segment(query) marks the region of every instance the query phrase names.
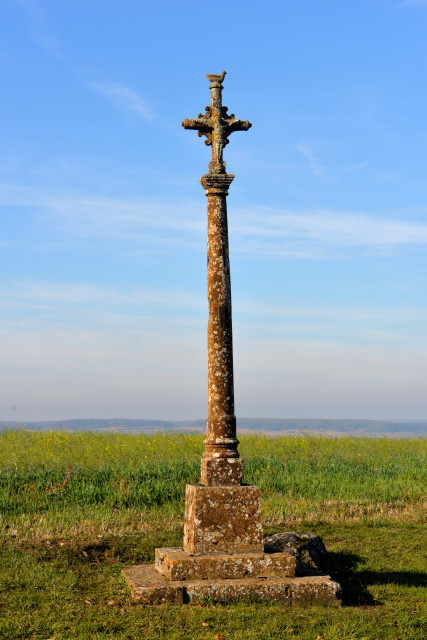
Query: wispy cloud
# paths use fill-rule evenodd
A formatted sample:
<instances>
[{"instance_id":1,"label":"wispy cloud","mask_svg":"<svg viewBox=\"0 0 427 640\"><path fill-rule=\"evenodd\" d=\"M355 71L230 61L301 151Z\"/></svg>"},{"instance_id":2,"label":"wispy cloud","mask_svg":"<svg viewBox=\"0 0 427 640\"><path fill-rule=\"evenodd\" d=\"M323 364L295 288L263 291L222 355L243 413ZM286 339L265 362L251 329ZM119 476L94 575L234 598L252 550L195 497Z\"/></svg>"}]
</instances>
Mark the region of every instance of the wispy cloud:
<instances>
[{"instance_id":1,"label":"wispy cloud","mask_svg":"<svg viewBox=\"0 0 427 640\"><path fill-rule=\"evenodd\" d=\"M30 29L32 37L38 45L51 55L58 58L64 58L65 56L62 50L60 42L52 33L48 25L48 20L45 11L36 0L13 0L19 6L28 17L30 24Z\"/></svg>"},{"instance_id":2,"label":"wispy cloud","mask_svg":"<svg viewBox=\"0 0 427 640\"><path fill-rule=\"evenodd\" d=\"M83 79L84 84L105 97L121 108L126 110L135 112L148 121L153 119L154 116L147 104L146 100L131 88L109 79L96 79ZM30 25L30 30L33 40L42 48L50 54L58 58L65 59L66 56L62 50L60 42L53 34L48 24L48 19L45 11L41 5L35 0L13 0L19 6L28 18Z\"/></svg>"},{"instance_id":3,"label":"wispy cloud","mask_svg":"<svg viewBox=\"0 0 427 640\"><path fill-rule=\"evenodd\" d=\"M126 291L89 284L45 281L18 281L0 289L0 307L14 307L48 309L56 306L60 307L64 305L95 307L101 311L110 308L114 310L120 308L127 315L132 309L136 313L160 307L174 309L194 309L202 308L204 300L187 291L179 290L157 289L146 287L140 287Z\"/></svg>"},{"instance_id":4,"label":"wispy cloud","mask_svg":"<svg viewBox=\"0 0 427 640\"><path fill-rule=\"evenodd\" d=\"M201 234L205 226L204 218L200 213L200 204L196 201L184 201L178 203L156 200L108 198L91 195L60 194L51 191L19 185L0 183L0 207L7 208L16 207L24 210L38 219L40 225L49 224L50 234L56 229L62 234L65 229L67 237L61 235L65 241L74 245L76 241L111 240L127 242L129 247L137 245L151 251L159 251L158 238L165 249L170 241L175 247L192 244L195 236ZM141 243L145 239L152 242Z\"/></svg>"},{"instance_id":5,"label":"wispy cloud","mask_svg":"<svg viewBox=\"0 0 427 640\"><path fill-rule=\"evenodd\" d=\"M11 318L12 324L33 321L35 328L39 322L45 329L71 325L92 331L115 328L132 333L146 331L173 334L186 328L197 333L205 329L206 302L204 292L194 292L183 289L154 288L150 287L114 288L94 284L47 281L19 281L0 287L0 306L3 318L3 328ZM243 339L250 340L264 334L267 327L269 339L282 339L286 336L298 341L303 339L332 340L338 343L351 343L394 346L415 344L424 349L427 312L423 309L393 305L386 308L363 305L340 305L334 304L290 305L285 301L237 299L234 305L235 318L239 327L239 334Z\"/></svg>"},{"instance_id":6,"label":"wispy cloud","mask_svg":"<svg viewBox=\"0 0 427 640\"><path fill-rule=\"evenodd\" d=\"M347 305L341 306L328 304L324 306L318 304L298 307L286 305L278 306L254 300L243 300L233 306L235 311L252 317L260 315L265 323L266 319L281 320L288 318L304 317L312 319L316 323L320 320L334 321L344 323L348 322L376 324L401 324L405 322L419 322L424 324L427 320L427 310L415 308L388 308L372 306L364 307L359 304L352 307Z\"/></svg>"},{"instance_id":7,"label":"wispy cloud","mask_svg":"<svg viewBox=\"0 0 427 640\"><path fill-rule=\"evenodd\" d=\"M206 224L199 200L175 202L138 199L120 199L48 192L34 188L27 188L17 185L0 184L0 195L3 207L22 207L48 222L51 229L66 230L63 241L75 243L76 239L84 242L99 239L121 241L136 250L138 246L146 251L180 250L183 245L202 248L201 239ZM307 210L295 211L283 209L264 208L252 209L234 207L229 217L232 250L249 254L266 254L286 257L315 258L340 257L347 248L363 248L372 252L383 252L402 250L410 246L427 246L427 224L409 219L409 212L395 212L389 216L364 213L349 213L331 210Z\"/></svg>"},{"instance_id":8,"label":"wispy cloud","mask_svg":"<svg viewBox=\"0 0 427 640\"><path fill-rule=\"evenodd\" d=\"M383 307L365 303L353 304L329 302L295 305L278 295L276 302L262 296L260 300L253 300L234 298L234 309L235 323L239 328L240 335L244 335L248 339L255 339L267 330L269 338L279 340L285 337L299 342L303 340L328 340L337 344L353 344L377 346L401 347L408 348L412 346L425 350L427 346L425 327L427 319L427 310L418 308L403 306L400 300Z\"/></svg>"},{"instance_id":9,"label":"wispy cloud","mask_svg":"<svg viewBox=\"0 0 427 640\"><path fill-rule=\"evenodd\" d=\"M145 119L149 121L154 119L154 115L149 108L146 101L136 91L118 83L110 80L86 80L85 84L123 109L136 112Z\"/></svg>"},{"instance_id":10,"label":"wispy cloud","mask_svg":"<svg viewBox=\"0 0 427 640\"><path fill-rule=\"evenodd\" d=\"M344 167L344 171L348 173L355 173L360 171L368 167L368 162L363 162L352 165L350 165L346 167Z\"/></svg>"},{"instance_id":11,"label":"wispy cloud","mask_svg":"<svg viewBox=\"0 0 427 640\"><path fill-rule=\"evenodd\" d=\"M313 175L322 180L330 180L320 162L314 151L304 142L300 142L297 146L297 150L301 153L308 163L311 171Z\"/></svg>"},{"instance_id":12,"label":"wispy cloud","mask_svg":"<svg viewBox=\"0 0 427 640\"><path fill-rule=\"evenodd\" d=\"M265 210L258 213L246 212L241 214L242 225L234 225L241 234L262 238L269 236L273 239L277 237L303 240L324 247L362 246L374 248L386 248L414 244L422 245L427 244L427 225L406 221L398 221L370 216L366 214L350 214L334 211L304 211L299 213L283 210Z\"/></svg>"}]
</instances>

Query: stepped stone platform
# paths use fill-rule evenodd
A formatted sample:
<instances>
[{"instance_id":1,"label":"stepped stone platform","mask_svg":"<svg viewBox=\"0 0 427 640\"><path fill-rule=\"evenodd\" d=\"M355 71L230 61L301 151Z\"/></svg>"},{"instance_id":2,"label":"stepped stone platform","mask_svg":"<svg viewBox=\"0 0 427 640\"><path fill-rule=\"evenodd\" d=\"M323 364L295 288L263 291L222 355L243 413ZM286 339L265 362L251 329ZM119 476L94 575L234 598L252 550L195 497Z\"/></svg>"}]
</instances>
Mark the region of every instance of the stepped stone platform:
<instances>
[{"instance_id":1,"label":"stepped stone platform","mask_svg":"<svg viewBox=\"0 0 427 640\"><path fill-rule=\"evenodd\" d=\"M123 572L134 599L142 603L151 604L173 603L178 604L197 604L205 601L224 602L246 599L279 602L291 604L319 601L339 606L340 585L319 570L319 561L326 552L321 539L311 534L277 534L263 541L259 492L257 487L246 485L221 486L187 485L183 548L159 548L155 550L155 564L126 567Z\"/></svg>"},{"instance_id":2,"label":"stepped stone platform","mask_svg":"<svg viewBox=\"0 0 427 640\"><path fill-rule=\"evenodd\" d=\"M288 604L307 603L322 601L328 604L340 605L339 593L340 589L339 584L326 575L321 575L298 577L275 576L263 577L245 577L226 579L213 578L209 579L169 580L162 575L156 570L155 565L139 565L126 568L123 572L134 599L139 602L152 605L159 604L195 604L202 603L207 600L215 602L230 602L245 599L274 602L280 602Z\"/></svg>"},{"instance_id":3,"label":"stepped stone platform","mask_svg":"<svg viewBox=\"0 0 427 640\"><path fill-rule=\"evenodd\" d=\"M213 555L207 555L194 556L180 548L156 548L155 569L168 580L181 580L196 579L202 577L207 580L218 579L236 579L250 577L258 577L267 578L279 576L295 576L296 557L287 553L272 553L254 552Z\"/></svg>"}]
</instances>

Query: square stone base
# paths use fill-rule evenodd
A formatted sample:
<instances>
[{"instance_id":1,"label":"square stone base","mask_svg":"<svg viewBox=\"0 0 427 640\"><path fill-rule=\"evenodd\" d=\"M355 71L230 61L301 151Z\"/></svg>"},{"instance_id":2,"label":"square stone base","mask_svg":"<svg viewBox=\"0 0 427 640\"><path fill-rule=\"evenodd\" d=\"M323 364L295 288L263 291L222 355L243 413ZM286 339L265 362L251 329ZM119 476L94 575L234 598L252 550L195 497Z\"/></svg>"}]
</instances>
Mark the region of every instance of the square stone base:
<instances>
[{"instance_id":1,"label":"square stone base","mask_svg":"<svg viewBox=\"0 0 427 640\"><path fill-rule=\"evenodd\" d=\"M263 533L261 519L260 497L258 487L246 485L238 486L220 486L186 485L186 492L184 535L184 550L193 554L219 554L231 551L235 553L256 551L263 552Z\"/></svg>"},{"instance_id":2,"label":"square stone base","mask_svg":"<svg viewBox=\"0 0 427 640\"><path fill-rule=\"evenodd\" d=\"M201 484L208 486L223 486L236 485L240 486L242 484L243 470L243 460L240 458L223 458L219 459L213 458L202 458L201 463Z\"/></svg>"},{"instance_id":3,"label":"square stone base","mask_svg":"<svg viewBox=\"0 0 427 640\"><path fill-rule=\"evenodd\" d=\"M246 599L293 604L300 603L310 603L320 601L335 605L340 605L340 586L327 575L301 577L247 578L220 580L206 580L174 581L166 579L157 572L154 565L139 565L125 568L123 572L134 599L142 603L153 604L173 603L178 604L191 604L204 603L207 599L217 602L229 602Z\"/></svg>"},{"instance_id":4,"label":"square stone base","mask_svg":"<svg viewBox=\"0 0 427 640\"><path fill-rule=\"evenodd\" d=\"M296 562L296 556L286 552L269 553L259 552L237 553L218 555L203 555L195 556L185 551L181 548L156 548L155 553L155 569L165 578L172 581L181 580L212 580L248 578L286 577L295 576Z\"/></svg>"}]
</instances>

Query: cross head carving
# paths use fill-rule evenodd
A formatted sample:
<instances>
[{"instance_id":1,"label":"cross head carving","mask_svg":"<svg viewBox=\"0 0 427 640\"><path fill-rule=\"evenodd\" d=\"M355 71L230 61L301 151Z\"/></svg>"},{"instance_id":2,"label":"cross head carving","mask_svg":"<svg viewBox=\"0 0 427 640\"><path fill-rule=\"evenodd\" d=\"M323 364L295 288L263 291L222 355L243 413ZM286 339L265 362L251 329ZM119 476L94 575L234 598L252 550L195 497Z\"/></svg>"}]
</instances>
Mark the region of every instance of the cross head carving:
<instances>
[{"instance_id":1,"label":"cross head carving","mask_svg":"<svg viewBox=\"0 0 427 640\"><path fill-rule=\"evenodd\" d=\"M219 75L211 74L206 76L210 82L211 100L211 105L205 107L205 114L199 113L197 119L187 119L182 122L182 126L186 129L198 130L198 137L206 136L205 144L212 147L212 160L209 164L209 174L226 174L225 162L223 160L223 149L229 142L228 138L233 131L246 131L252 126L250 122L236 119L234 114L228 115L228 107L222 105L222 85L226 72L224 71Z\"/></svg>"}]
</instances>

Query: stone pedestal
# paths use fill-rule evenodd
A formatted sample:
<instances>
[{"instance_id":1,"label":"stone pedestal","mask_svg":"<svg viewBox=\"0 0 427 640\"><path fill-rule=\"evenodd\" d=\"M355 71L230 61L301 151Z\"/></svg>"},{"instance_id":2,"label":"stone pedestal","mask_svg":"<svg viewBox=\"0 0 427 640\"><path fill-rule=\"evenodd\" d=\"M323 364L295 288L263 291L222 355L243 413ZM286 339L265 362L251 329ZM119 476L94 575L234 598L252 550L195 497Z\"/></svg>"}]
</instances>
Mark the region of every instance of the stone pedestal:
<instances>
[{"instance_id":1,"label":"stone pedestal","mask_svg":"<svg viewBox=\"0 0 427 640\"><path fill-rule=\"evenodd\" d=\"M263 551L263 538L259 490L258 487L245 485L241 486L218 486L186 485L186 496L184 534L184 550L195 555L207 553L231 553Z\"/></svg>"},{"instance_id":2,"label":"stone pedestal","mask_svg":"<svg viewBox=\"0 0 427 640\"><path fill-rule=\"evenodd\" d=\"M158 548L155 552L155 564L127 567L123 572L134 599L146 604L179 603L197 604L205 601L228 602L247 598L292 604L319 601L339 605L340 586L328 576L308 567L310 575L296 576L297 563L300 559L295 547L279 548L273 545L275 538L270 540L264 546L258 488L254 486L217 486L187 485L183 548Z\"/></svg>"},{"instance_id":3,"label":"stone pedestal","mask_svg":"<svg viewBox=\"0 0 427 640\"><path fill-rule=\"evenodd\" d=\"M204 457L201 461L201 484L211 486L218 486L241 485L243 474L243 463L242 459L236 457L232 458L210 458Z\"/></svg>"},{"instance_id":4,"label":"stone pedestal","mask_svg":"<svg viewBox=\"0 0 427 640\"><path fill-rule=\"evenodd\" d=\"M297 563L300 559L295 546L278 545L274 537L264 545L262 529L259 491L258 487L246 485L218 486L186 485L185 519L183 548L158 548L155 552L155 564L127 567L123 572L134 599L146 604L159 604L163 603L190 604L202 603L206 600L221 602L238 600L246 598L281 602L291 604L319 601L339 605L340 586L328 576L316 571L309 570L310 575L296 577Z\"/></svg>"}]
</instances>

